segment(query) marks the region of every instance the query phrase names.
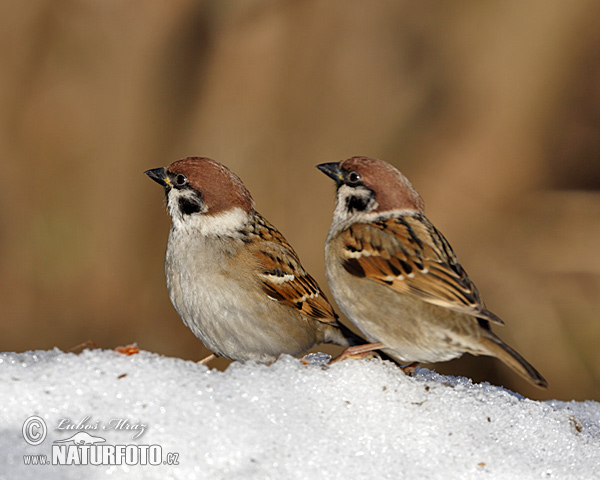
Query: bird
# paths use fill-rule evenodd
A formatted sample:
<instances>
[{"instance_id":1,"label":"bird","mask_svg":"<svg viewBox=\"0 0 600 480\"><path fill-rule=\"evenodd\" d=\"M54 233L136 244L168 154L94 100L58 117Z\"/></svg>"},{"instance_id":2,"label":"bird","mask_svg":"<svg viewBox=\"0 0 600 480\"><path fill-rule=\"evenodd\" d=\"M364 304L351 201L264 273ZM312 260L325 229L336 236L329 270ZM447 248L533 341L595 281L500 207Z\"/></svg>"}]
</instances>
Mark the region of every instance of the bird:
<instances>
[{"instance_id":1,"label":"bird","mask_svg":"<svg viewBox=\"0 0 600 480\"><path fill-rule=\"evenodd\" d=\"M425 216L423 200L406 177L392 165L382 160L361 156L356 156L342 161L319 164L317 168L336 182L336 203L331 226L325 243L325 264L328 283L337 305L372 345L348 348L349 355L379 348L399 363L431 363L447 361L466 353L495 357L536 386L546 388L549 382L518 353L492 332L491 324L505 325L501 319L486 308L475 285L468 276L445 237Z\"/></svg>"},{"instance_id":2,"label":"bird","mask_svg":"<svg viewBox=\"0 0 600 480\"><path fill-rule=\"evenodd\" d=\"M298 355L321 343L331 343L346 347L365 342L337 320L338 316L317 283L302 266L297 254L281 233L256 210L253 198L238 176L217 161L204 157L188 157L176 161L167 166L143 172L165 189L167 210L172 220L165 256L165 274L170 300L184 323L214 354L204 359L203 364L217 356L236 361L274 362L281 354Z\"/></svg>"}]
</instances>

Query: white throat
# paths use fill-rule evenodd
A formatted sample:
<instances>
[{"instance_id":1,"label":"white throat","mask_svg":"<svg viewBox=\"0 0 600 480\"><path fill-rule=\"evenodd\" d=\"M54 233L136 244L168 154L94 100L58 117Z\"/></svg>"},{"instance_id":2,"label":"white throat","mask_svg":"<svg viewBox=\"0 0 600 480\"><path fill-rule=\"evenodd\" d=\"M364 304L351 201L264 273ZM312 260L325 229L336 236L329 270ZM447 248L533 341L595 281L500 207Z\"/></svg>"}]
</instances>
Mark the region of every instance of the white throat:
<instances>
[{"instance_id":1,"label":"white throat","mask_svg":"<svg viewBox=\"0 0 600 480\"><path fill-rule=\"evenodd\" d=\"M206 210L200 212L188 214L183 213L179 207L178 200L182 193L171 190L168 195L167 206L168 211L172 218L173 229L184 232L192 232L195 234L209 237L212 236L233 236L242 229L249 222L249 215L242 209L237 207L212 215Z\"/></svg>"},{"instance_id":2,"label":"white throat","mask_svg":"<svg viewBox=\"0 0 600 480\"><path fill-rule=\"evenodd\" d=\"M248 223L248 216L246 212L239 208L235 208L216 215L211 215L199 213L195 213L190 215L181 215L173 216L173 226L175 229L186 230L205 236L233 236L242 229Z\"/></svg>"},{"instance_id":3,"label":"white throat","mask_svg":"<svg viewBox=\"0 0 600 480\"><path fill-rule=\"evenodd\" d=\"M372 193L365 187L353 188L346 185L341 185L337 191L336 205L334 213L334 221L343 222L351 219L351 220L356 221L357 217L361 217L369 214L372 210L376 209L378 205L375 199L371 197ZM369 209L363 212L349 211L347 208L347 199L350 197L360 197L364 198L365 203L369 203Z\"/></svg>"}]
</instances>

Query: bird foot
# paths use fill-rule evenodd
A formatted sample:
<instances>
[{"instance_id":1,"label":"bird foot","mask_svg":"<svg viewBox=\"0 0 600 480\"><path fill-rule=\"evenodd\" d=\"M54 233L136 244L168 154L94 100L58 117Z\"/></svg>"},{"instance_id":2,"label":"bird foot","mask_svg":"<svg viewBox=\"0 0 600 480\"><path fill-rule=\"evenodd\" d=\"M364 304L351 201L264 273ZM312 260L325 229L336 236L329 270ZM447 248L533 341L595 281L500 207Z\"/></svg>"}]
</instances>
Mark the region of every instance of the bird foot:
<instances>
[{"instance_id":1,"label":"bird foot","mask_svg":"<svg viewBox=\"0 0 600 480\"><path fill-rule=\"evenodd\" d=\"M412 377L415 373L416 369L420 364L419 362L413 362L409 364L404 366L400 366L400 369L408 376Z\"/></svg>"},{"instance_id":2,"label":"bird foot","mask_svg":"<svg viewBox=\"0 0 600 480\"><path fill-rule=\"evenodd\" d=\"M349 347L343 351L340 355L329 362L329 364L337 363L338 362L349 359L379 358L381 358L379 354L374 351L384 347L383 343L372 343L368 344L360 345Z\"/></svg>"}]
</instances>

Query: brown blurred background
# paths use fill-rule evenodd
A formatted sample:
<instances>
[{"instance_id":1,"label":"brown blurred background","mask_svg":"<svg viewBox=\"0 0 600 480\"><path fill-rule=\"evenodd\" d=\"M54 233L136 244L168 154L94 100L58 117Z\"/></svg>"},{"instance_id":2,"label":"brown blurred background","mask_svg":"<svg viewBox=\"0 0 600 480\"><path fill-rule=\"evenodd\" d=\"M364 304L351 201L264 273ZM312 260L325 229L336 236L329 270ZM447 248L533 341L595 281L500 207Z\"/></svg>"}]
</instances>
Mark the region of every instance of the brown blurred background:
<instances>
[{"instance_id":1,"label":"brown blurred background","mask_svg":"<svg viewBox=\"0 0 600 480\"><path fill-rule=\"evenodd\" d=\"M600 28L600 3L591 1L549 2L397 2L256 0L240 2L183 0L170 1L34 0L2 3L0 7L0 156L4 170L0 209L0 352L70 347L90 339L107 349L135 341L143 349L188 359L201 359L207 351L182 323L168 300L163 273L163 256L170 223L160 188L142 173L188 155L210 156L230 166L252 191L260 211L283 232L324 288L323 246L334 205L333 185L313 165L360 154L382 158L402 169L425 199L429 218L446 234L486 302L508 325L495 331L529 360L551 381L548 393L532 389L495 360L471 357L436 366L436 370L499 383L535 398L600 399Z\"/></svg>"}]
</instances>

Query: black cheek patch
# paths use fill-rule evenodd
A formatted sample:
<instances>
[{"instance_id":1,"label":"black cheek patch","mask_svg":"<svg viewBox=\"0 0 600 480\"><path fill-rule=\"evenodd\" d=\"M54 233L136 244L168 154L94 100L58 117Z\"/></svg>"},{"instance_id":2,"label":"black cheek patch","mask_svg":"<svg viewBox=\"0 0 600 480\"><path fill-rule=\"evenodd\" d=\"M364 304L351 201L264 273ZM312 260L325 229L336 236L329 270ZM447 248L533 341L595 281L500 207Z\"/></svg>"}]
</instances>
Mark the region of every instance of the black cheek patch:
<instances>
[{"instance_id":1,"label":"black cheek patch","mask_svg":"<svg viewBox=\"0 0 600 480\"><path fill-rule=\"evenodd\" d=\"M199 200L182 197L178 199L179 207L181 212L186 215L190 215L194 213L197 213L201 211L201 204Z\"/></svg>"},{"instance_id":2,"label":"black cheek patch","mask_svg":"<svg viewBox=\"0 0 600 480\"><path fill-rule=\"evenodd\" d=\"M346 209L349 211L364 211L367 207L369 202L369 198L354 196L350 196L346 198Z\"/></svg>"}]
</instances>

